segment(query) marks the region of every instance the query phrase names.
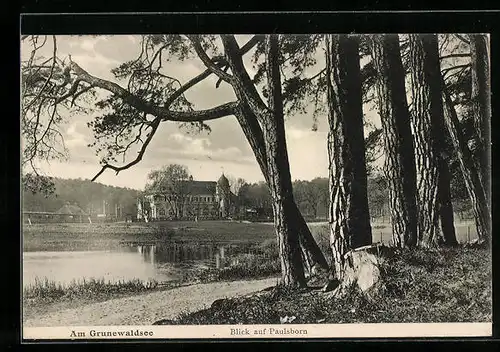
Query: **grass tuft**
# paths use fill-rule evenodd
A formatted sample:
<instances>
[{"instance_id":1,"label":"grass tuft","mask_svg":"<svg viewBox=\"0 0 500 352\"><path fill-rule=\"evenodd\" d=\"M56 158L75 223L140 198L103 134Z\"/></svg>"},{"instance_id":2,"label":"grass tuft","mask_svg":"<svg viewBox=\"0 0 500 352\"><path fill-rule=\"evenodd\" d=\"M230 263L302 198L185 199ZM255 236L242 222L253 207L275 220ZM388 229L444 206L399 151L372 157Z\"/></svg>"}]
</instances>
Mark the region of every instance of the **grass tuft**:
<instances>
[{"instance_id":1,"label":"grass tuft","mask_svg":"<svg viewBox=\"0 0 500 352\"><path fill-rule=\"evenodd\" d=\"M53 300L63 298L81 298L99 295L109 296L118 294L143 292L156 289L158 286L158 282L154 280L144 281L138 279L130 280L123 280L115 282L105 281L104 279L84 278L80 280L75 280L66 285L52 281L47 278L36 278L34 283L27 285L23 291L23 298L30 300Z\"/></svg>"}]
</instances>

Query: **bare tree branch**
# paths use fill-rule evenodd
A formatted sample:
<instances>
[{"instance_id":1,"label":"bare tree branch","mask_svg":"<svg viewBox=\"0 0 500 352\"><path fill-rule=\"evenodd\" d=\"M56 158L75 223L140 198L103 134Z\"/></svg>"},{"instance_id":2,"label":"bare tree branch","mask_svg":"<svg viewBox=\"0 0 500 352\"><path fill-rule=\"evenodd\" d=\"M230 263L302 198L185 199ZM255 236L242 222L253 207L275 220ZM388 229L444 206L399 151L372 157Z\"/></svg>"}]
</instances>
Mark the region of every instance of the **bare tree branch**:
<instances>
[{"instance_id":1,"label":"bare tree branch","mask_svg":"<svg viewBox=\"0 0 500 352\"><path fill-rule=\"evenodd\" d=\"M454 81L459 81L465 73L469 71L470 69L470 67L464 67L459 70L460 71L454 71L456 72L447 75L447 77L444 73L442 76L447 82L450 82L453 77L454 77L458 78Z\"/></svg>"},{"instance_id":2,"label":"bare tree branch","mask_svg":"<svg viewBox=\"0 0 500 352\"><path fill-rule=\"evenodd\" d=\"M44 91L51 79L53 75L56 63L57 47L56 39L55 36L51 36L53 37L53 63L52 63L48 78L46 79L44 84L40 90L39 93L40 94ZM27 106L22 110L27 111L33 103L38 100L39 96L40 95L38 95L26 105Z\"/></svg>"},{"instance_id":3,"label":"bare tree branch","mask_svg":"<svg viewBox=\"0 0 500 352\"><path fill-rule=\"evenodd\" d=\"M191 122L198 122L216 119L233 114L235 108L239 102L230 102L210 109L195 111L190 111L186 112L169 110L167 106L160 106L152 104L137 96L131 93L117 84L91 75L74 62L71 62L71 66L78 79L80 79L96 87L104 89L117 95L134 108L160 118L164 121Z\"/></svg>"},{"instance_id":4,"label":"bare tree branch","mask_svg":"<svg viewBox=\"0 0 500 352\"><path fill-rule=\"evenodd\" d=\"M210 59L201 45L200 40L198 36L187 36L191 41L196 52L198 56L209 70L210 70L220 78L229 83L231 82L232 76L225 72L219 67L215 63L212 59Z\"/></svg>"},{"instance_id":5,"label":"bare tree branch","mask_svg":"<svg viewBox=\"0 0 500 352\"><path fill-rule=\"evenodd\" d=\"M443 69L444 70L441 70L442 75L444 76L449 72L453 70L459 69L466 68L470 67L470 64L461 64L463 65L458 65Z\"/></svg>"},{"instance_id":6,"label":"bare tree branch","mask_svg":"<svg viewBox=\"0 0 500 352\"><path fill-rule=\"evenodd\" d=\"M451 58L463 58L470 57L470 53L466 53L468 54L453 54L445 55L440 57L440 60Z\"/></svg>"},{"instance_id":7,"label":"bare tree branch","mask_svg":"<svg viewBox=\"0 0 500 352\"><path fill-rule=\"evenodd\" d=\"M240 50L242 55L246 54L249 50L253 48L259 42L263 40L264 40L265 36L261 35L254 35ZM220 77L219 79L216 83L216 88L218 88L223 80ZM224 66L224 71L225 73L229 69L229 65L225 65L227 66Z\"/></svg>"},{"instance_id":8,"label":"bare tree branch","mask_svg":"<svg viewBox=\"0 0 500 352\"><path fill-rule=\"evenodd\" d=\"M92 182L96 180L106 169L111 169L115 171L117 176L120 171L125 170L135 165L141 161L146 150L148 146L155 134L161 122L161 118L156 118L153 122L151 126L152 129L147 138L144 142L137 156L134 160L129 163L125 165L120 167L116 166L106 163L98 173L92 178Z\"/></svg>"},{"instance_id":9,"label":"bare tree branch","mask_svg":"<svg viewBox=\"0 0 500 352\"><path fill-rule=\"evenodd\" d=\"M470 44L470 41L466 38L460 34L455 34L455 36L463 42L467 44Z\"/></svg>"}]
</instances>

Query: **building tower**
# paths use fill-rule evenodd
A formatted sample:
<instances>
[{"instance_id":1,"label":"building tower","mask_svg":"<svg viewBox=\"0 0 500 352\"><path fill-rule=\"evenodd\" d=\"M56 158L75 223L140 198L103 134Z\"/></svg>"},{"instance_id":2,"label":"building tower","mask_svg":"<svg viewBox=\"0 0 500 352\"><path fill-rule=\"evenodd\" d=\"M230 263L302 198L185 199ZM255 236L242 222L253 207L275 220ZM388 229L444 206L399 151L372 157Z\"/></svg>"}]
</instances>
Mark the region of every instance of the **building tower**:
<instances>
[{"instance_id":1,"label":"building tower","mask_svg":"<svg viewBox=\"0 0 500 352\"><path fill-rule=\"evenodd\" d=\"M216 189L216 194L217 200L219 207L219 213L222 218L226 218L229 216L230 200L230 187L228 179L227 179L222 172L221 176L217 182Z\"/></svg>"}]
</instances>

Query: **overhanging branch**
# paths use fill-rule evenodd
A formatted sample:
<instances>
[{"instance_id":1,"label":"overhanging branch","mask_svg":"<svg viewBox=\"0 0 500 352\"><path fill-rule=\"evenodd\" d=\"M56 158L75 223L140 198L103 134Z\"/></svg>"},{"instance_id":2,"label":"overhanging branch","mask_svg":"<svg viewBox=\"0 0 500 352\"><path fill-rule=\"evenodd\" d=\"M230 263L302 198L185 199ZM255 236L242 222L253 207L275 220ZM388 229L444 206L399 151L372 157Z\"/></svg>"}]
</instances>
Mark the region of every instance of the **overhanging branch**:
<instances>
[{"instance_id":1,"label":"overhanging branch","mask_svg":"<svg viewBox=\"0 0 500 352\"><path fill-rule=\"evenodd\" d=\"M220 78L229 83L231 82L232 76L225 72L218 66L217 66L213 60L209 58L207 54L203 48L201 44L198 36L188 36L188 37L192 43L195 50L198 56L202 61L206 67Z\"/></svg>"},{"instance_id":2,"label":"overhanging branch","mask_svg":"<svg viewBox=\"0 0 500 352\"><path fill-rule=\"evenodd\" d=\"M93 86L99 88L104 89L118 96L131 106L141 111L159 118L163 121L190 122L198 122L216 119L226 116L232 115L238 102L231 102L212 108L204 110L183 112L170 110L165 106L160 106L150 103L139 97L134 95L116 83L105 80L91 75L74 62L71 62L71 68L79 80L84 81Z\"/></svg>"},{"instance_id":3,"label":"overhanging branch","mask_svg":"<svg viewBox=\"0 0 500 352\"><path fill-rule=\"evenodd\" d=\"M167 107L189 89L198 83L202 81L213 73L211 69L207 68L206 70L183 85L169 97L165 105ZM263 40L264 36L260 35L255 35L240 49L241 55L245 54L255 46L258 42ZM212 60L216 66L220 68L226 72L229 66L225 60L221 57L217 57ZM220 77L215 86L218 87L222 80Z\"/></svg>"},{"instance_id":4,"label":"overhanging branch","mask_svg":"<svg viewBox=\"0 0 500 352\"><path fill-rule=\"evenodd\" d=\"M151 125L152 129L147 138L143 144L137 156L134 160L127 164L123 166L116 166L106 163L98 173L92 178L92 182L96 180L106 169L111 169L115 171L117 176L120 171L125 170L135 165L141 161L146 150L148 146L155 134L161 122L161 118L156 118Z\"/></svg>"},{"instance_id":5,"label":"overhanging branch","mask_svg":"<svg viewBox=\"0 0 500 352\"><path fill-rule=\"evenodd\" d=\"M261 35L254 35L240 50L240 52L242 56L248 52L251 49L259 42L263 40L264 40L265 36ZM216 88L218 88L223 80L220 77L219 79L216 83ZM229 69L229 65L227 65L223 67L225 73Z\"/></svg>"}]
</instances>

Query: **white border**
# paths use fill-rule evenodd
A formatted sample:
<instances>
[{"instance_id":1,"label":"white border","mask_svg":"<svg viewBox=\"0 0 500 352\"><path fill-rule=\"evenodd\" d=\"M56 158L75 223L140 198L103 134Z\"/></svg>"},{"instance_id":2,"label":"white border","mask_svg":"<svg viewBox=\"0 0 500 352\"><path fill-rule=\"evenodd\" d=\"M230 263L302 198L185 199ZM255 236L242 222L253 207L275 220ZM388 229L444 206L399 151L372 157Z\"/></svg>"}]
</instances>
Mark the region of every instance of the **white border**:
<instances>
[{"instance_id":1,"label":"white border","mask_svg":"<svg viewBox=\"0 0 500 352\"><path fill-rule=\"evenodd\" d=\"M371 324L317 324L305 325L293 324L271 325L213 325L135 326L105 326L23 327L23 340L49 340L123 339L203 339L226 338L230 339L279 338L289 339L298 338L397 338L406 337L487 337L492 336L492 323L414 323L375 323ZM108 334L109 336L97 336L97 332Z\"/></svg>"}]
</instances>

